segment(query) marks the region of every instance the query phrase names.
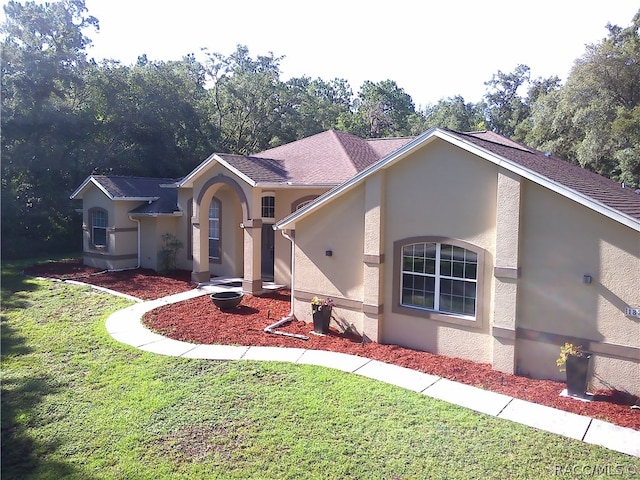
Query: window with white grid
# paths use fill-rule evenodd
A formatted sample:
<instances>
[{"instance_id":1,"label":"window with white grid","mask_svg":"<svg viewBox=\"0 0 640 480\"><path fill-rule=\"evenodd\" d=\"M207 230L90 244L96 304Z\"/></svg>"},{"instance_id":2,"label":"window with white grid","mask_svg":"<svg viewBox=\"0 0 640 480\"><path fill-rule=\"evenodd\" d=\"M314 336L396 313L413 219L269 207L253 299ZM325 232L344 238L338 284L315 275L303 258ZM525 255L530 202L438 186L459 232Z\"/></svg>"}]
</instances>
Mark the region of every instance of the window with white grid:
<instances>
[{"instance_id":1,"label":"window with white grid","mask_svg":"<svg viewBox=\"0 0 640 480\"><path fill-rule=\"evenodd\" d=\"M477 253L461 247L443 243L433 242L420 242L402 246L402 262L400 279L401 305L416 308L460 315L468 317L475 317L476 313L477 284L478 276L478 257Z\"/></svg>"}]
</instances>

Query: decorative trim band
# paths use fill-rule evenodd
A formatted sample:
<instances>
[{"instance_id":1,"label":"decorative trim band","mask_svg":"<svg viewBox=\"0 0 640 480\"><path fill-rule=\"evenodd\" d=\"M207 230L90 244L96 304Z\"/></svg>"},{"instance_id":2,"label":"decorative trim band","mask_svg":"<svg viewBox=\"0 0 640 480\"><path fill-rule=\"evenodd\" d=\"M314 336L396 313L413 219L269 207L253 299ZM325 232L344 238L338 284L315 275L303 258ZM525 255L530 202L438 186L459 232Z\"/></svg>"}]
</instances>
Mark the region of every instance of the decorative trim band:
<instances>
[{"instance_id":1,"label":"decorative trim band","mask_svg":"<svg viewBox=\"0 0 640 480\"><path fill-rule=\"evenodd\" d=\"M499 278L517 279L521 277L521 272L520 267L499 267L495 266L494 269L494 277Z\"/></svg>"},{"instance_id":2,"label":"decorative trim band","mask_svg":"<svg viewBox=\"0 0 640 480\"><path fill-rule=\"evenodd\" d=\"M96 252L90 252L86 251L82 253L84 257L99 259L106 260L118 261L123 260L137 260L138 257L137 254L113 255Z\"/></svg>"},{"instance_id":3,"label":"decorative trim band","mask_svg":"<svg viewBox=\"0 0 640 480\"><path fill-rule=\"evenodd\" d=\"M362 303L362 309L363 313L371 315L379 315L383 313L384 308L383 304L377 305L371 305Z\"/></svg>"},{"instance_id":4,"label":"decorative trim band","mask_svg":"<svg viewBox=\"0 0 640 480\"><path fill-rule=\"evenodd\" d=\"M521 327L516 329L516 338L519 339L554 344L560 346L566 342L570 342L576 345L580 345L587 351L594 353L626 359L640 361L640 347L629 346L597 341L581 338L570 337L563 335L546 332L542 332Z\"/></svg>"},{"instance_id":5,"label":"decorative trim band","mask_svg":"<svg viewBox=\"0 0 640 480\"><path fill-rule=\"evenodd\" d=\"M349 310L356 311L363 311L363 302L349 299L341 297L322 295L315 293L297 290L296 289L294 296L296 300L306 302L310 302L314 296L330 297L333 301L335 307L342 308Z\"/></svg>"},{"instance_id":6,"label":"decorative trim band","mask_svg":"<svg viewBox=\"0 0 640 480\"><path fill-rule=\"evenodd\" d=\"M241 227L246 229L247 228L261 228L263 223L261 219L251 219L242 222Z\"/></svg>"},{"instance_id":7,"label":"decorative trim band","mask_svg":"<svg viewBox=\"0 0 640 480\"><path fill-rule=\"evenodd\" d=\"M516 330L509 328L497 326L493 325L492 328L492 336L496 338L500 338L510 340L516 340Z\"/></svg>"},{"instance_id":8,"label":"decorative trim band","mask_svg":"<svg viewBox=\"0 0 640 480\"><path fill-rule=\"evenodd\" d=\"M377 255L373 254L364 254L363 257L363 261L364 263L375 264L383 264L385 258L384 254Z\"/></svg>"}]
</instances>

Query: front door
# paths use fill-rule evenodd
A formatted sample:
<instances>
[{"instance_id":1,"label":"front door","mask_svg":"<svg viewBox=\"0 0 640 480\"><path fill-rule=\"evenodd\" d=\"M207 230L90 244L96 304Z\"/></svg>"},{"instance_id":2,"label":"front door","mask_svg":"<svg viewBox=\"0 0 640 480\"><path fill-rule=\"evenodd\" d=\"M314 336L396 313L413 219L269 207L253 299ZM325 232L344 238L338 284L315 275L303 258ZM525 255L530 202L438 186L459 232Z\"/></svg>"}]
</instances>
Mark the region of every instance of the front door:
<instances>
[{"instance_id":1,"label":"front door","mask_svg":"<svg viewBox=\"0 0 640 480\"><path fill-rule=\"evenodd\" d=\"M263 280L273 281L274 277L274 249L275 233L272 227L272 224L262 224L262 237L261 244L262 242L261 263L261 274Z\"/></svg>"}]
</instances>

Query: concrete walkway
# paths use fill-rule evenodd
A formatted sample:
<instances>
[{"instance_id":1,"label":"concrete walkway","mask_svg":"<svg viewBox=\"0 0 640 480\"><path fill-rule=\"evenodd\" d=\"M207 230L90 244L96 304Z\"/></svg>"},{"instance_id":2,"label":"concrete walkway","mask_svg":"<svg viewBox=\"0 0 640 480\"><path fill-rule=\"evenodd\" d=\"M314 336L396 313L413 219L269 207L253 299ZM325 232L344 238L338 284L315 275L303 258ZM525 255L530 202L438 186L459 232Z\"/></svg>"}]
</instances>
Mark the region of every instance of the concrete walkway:
<instances>
[{"instance_id":1,"label":"concrete walkway","mask_svg":"<svg viewBox=\"0 0 640 480\"><path fill-rule=\"evenodd\" d=\"M640 431L622 427L599 420L525 401L402 367L362 357L340 353L299 348L287 348L256 346L200 345L174 340L154 333L142 325L141 318L147 312L161 306L224 290L230 290L230 287L218 284L204 284L193 290L152 301L140 302L113 314L106 320L106 327L109 334L118 341L145 351L171 356L217 360L250 360L279 361L322 366L371 378L486 414L571 438L598 445L633 456L640 457Z\"/></svg>"}]
</instances>

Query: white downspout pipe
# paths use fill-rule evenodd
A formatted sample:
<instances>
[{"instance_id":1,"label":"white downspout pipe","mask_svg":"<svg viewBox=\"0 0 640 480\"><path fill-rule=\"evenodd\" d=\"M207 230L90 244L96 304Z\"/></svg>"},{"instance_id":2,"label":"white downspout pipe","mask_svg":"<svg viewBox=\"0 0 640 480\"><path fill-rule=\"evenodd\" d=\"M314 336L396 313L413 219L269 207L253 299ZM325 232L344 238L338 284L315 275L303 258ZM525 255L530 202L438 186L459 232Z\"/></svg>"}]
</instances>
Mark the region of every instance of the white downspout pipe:
<instances>
[{"instance_id":1,"label":"white downspout pipe","mask_svg":"<svg viewBox=\"0 0 640 480\"><path fill-rule=\"evenodd\" d=\"M132 215L129 215L129 220L130 220L137 223L137 264L135 268L133 269L137 269L140 268L141 264L141 225L140 220L133 218Z\"/></svg>"},{"instance_id":2,"label":"white downspout pipe","mask_svg":"<svg viewBox=\"0 0 640 480\"><path fill-rule=\"evenodd\" d=\"M277 331L275 329L291 321L294 317L294 301L295 295L294 291L295 281L295 242L294 238L287 234L285 230L281 230L281 234L291 242L291 283L290 287L291 295L290 304L291 306L289 314L278 321L269 326L264 329L265 333L275 334L308 340L308 336L293 334Z\"/></svg>"}]
</instances>

